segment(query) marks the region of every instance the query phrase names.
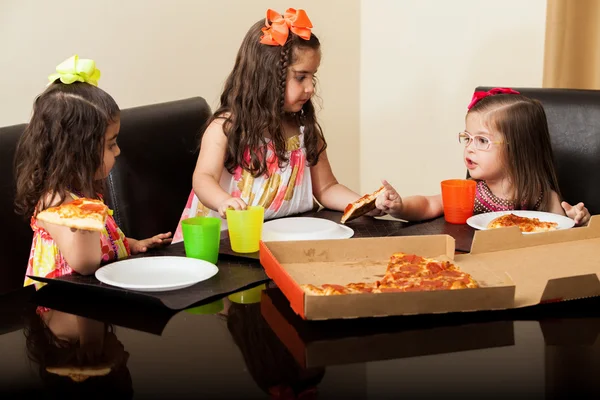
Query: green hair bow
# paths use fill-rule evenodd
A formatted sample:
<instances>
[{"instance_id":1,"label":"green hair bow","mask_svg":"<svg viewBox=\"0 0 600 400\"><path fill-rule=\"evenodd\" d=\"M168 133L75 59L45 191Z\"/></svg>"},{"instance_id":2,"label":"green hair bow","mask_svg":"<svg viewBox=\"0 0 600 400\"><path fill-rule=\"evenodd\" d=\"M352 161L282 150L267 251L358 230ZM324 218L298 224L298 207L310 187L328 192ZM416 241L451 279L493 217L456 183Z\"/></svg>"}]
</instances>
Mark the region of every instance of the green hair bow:
<instances>
[{"instance_id":1,"label":"green hair bow","mask_svg":"<svg viewBox=\"0 0 600 400\"><path fill-rule=\"evenodd\" d=\"M58 79L65 84L71 84L77 81L88 83L94 86L98 86L98 80L100 77L100 70L97 69L93 60L89 59L79 59L78 55L74 55L61 63L56 68L56 73L51 74L48 78L51 83Z\"/></svg>"}]
</instances>

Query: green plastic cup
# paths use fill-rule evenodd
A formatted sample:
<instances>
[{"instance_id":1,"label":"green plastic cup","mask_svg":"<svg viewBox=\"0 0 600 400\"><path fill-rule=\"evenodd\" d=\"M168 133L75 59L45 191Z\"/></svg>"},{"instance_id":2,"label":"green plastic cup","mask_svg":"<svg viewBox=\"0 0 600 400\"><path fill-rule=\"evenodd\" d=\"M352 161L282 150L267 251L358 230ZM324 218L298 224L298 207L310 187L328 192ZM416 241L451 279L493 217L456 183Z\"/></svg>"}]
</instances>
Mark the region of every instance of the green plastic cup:
<instances>
[{"instance_id":1,"label":"green plastic cup","mask_svg":"<svg viewBox=\"0 0 600 400\"><path fill-rule=\"evenodd\" d=\"M264 218L264 208L260 206L250 206L245 210L227 210L226 212L229 235L232 251L239 253L251 253L259 251L259 244L262 234L262 229Z\"/></svg>"},{"instance_id":2,"label":"green plastic cup","mask_svg":"<svg viewBox=\"0 0 600 400\"><path fill-rule=\"evenodd\" d=\"M182 221L182 231L184 242L184 246L187 257L204 260L214 264L217 263L219 251L221 226L221 219L212 217L193 217Z\"/></svg>"}]
</instances>

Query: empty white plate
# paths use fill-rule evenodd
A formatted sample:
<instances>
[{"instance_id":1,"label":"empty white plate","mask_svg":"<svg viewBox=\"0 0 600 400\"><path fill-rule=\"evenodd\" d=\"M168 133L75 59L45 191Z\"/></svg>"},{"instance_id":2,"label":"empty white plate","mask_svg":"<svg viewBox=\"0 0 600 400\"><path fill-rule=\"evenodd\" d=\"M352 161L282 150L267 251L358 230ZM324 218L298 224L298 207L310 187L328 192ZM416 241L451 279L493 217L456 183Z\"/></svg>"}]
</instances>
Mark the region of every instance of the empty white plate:
<instances>
[{"instance_id":1,"label":"empty white plate","mask_svg":"<svg viewBox=\"0 0 600 400\"><path fill-rule=\"evenodd\" d=\"M348 227L325 219L305 217L295 217L293 218L285 218L273 220L264 223L263 227L262 238L263 241L282 241L313 240L346 239L354 236L354 231Z\"/></svg>"},{"instance_id":2,"label":"empty white plate","mask_svg":"<svg viewBox=\"0 0 600 400\"><path fill-rule=\"evenodd\" d=\"M558 214L545 212L535 211L515 210L513 211L502 211L486 213L475 215L467 219L467 224L475 229L486 230L489 223L494 219L503 215L509 214L511 213L521 217L536 218L544 222L555 222L558 224L557 229L568 229L574 227L574 220ZM535 232L522 232L525 234L537 233Z\"/></svg>"},{"instance_id":3,"label":"empty white plate","mask_svg":"<svg viewBox=\"0 0 600 400\"><path fill-rule=\"evenodd\" d=\"M208 279L215 275L219 271L216 266L206 261L192 258L167 256L158 256L154 257L145 257L122 260L107 265L97 270L95 275L98 280L106 284L123 288L141 291L153 292L173 290L184 288Z\"/></svg>"}]
</instances>

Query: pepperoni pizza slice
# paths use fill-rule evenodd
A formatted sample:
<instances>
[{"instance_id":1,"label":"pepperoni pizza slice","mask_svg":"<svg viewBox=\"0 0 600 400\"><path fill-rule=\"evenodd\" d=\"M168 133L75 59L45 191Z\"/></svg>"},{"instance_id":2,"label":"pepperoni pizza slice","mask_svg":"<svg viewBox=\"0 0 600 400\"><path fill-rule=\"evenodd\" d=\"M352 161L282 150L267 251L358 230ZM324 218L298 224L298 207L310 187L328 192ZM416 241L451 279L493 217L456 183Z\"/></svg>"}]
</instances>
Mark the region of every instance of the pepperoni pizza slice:
<instances>
[{"instance_id":1,"label":"pepperoni pizza slice","mask_svg":"<svg viewBox=\"0 0 600 400\"><path fill-rule=\"evenodd\" d=\"M100 200L85 198L80 198L68 203L58 206L49 208L38 213L36 218L47 223L65 226L77 229L93 231L102 231L105 225L108 214L108 207Z\"/></svg>"},{"instance_id":2,"label":"pepperoni pizza slice","mask_svg":"<svg viewBox=\"0 0 600 400\"><path fill-rule=\"evenodd\" d=\"M366 194L354 202L349 204L345 209L340 222L343 224L347 222L357 218L375 209L375 203L378 196L385 190L385 186L381 186L378 190L370 194Z\"/></svg>"},{"instance_id":3,"label":"pepperoni pizza slice","mask_svg":"<svg viewBox=\"0 0 600 400\"><path fill-rule=\"evenodd\" d=\"M492 220L487 227L489 229L493 229L505 227L516 226L523 232L545 232L555 230L558 228L558 223L541 221L537 218L531 218L519 216L512 213L503 215Z\"/></svg>"}]
</instances>

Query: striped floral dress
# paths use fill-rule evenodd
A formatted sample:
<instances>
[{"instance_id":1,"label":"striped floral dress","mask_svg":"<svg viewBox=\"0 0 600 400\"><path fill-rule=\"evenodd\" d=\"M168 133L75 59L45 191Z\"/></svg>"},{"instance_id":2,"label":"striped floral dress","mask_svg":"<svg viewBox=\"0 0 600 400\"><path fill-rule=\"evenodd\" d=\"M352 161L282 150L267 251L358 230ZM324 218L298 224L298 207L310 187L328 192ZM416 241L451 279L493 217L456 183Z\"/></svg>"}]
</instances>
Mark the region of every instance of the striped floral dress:
<instances>
[{"instance_id":1,"label":"striped floral dress","mask_svg":"<svg viewBox=\"0 0 600 400\"><path fill-rule=\"evenodd\" d=\"M312 210L316 204L313 199L310 169L307 165L304 143L304 134L302 128L299 134L288 139L286 148L289 161L284 167L280 168L273 144L267 140L267 160L268 174L258 177L254 177L247 171L239 167L231 174L224 168L219 185L234 197L240 198L247 204L251 206L261 206L265 208L265 220L278 218ZM197 216L206 216L219 217L219 214L203 205L192 190L189 197L174 235L173 244L182 241L181 220ZM221 226L223 230L228 228L224 219ZM250 154L247 150L246 156L249 161Z\"/></svg>"}]
</instances>

